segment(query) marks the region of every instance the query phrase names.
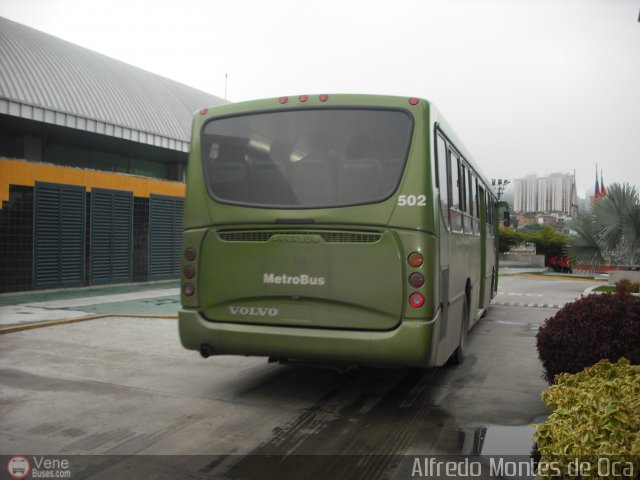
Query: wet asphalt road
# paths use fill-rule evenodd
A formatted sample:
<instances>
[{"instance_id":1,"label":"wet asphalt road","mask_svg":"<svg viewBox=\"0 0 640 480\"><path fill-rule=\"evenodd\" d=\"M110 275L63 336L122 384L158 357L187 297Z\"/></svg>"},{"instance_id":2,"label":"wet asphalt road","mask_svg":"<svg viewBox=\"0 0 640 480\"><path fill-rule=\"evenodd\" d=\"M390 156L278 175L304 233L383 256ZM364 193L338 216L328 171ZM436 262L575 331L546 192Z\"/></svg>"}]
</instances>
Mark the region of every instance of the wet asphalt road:
<instances>
[{"instance_id":1,"label":"wet asphalt road","mask_svg":"<svg viewBox=\"0 0 640 480\"><path fill-rule=\"evenodd\" d=\"M139 457L135 477L174 478L366 478L389 478L399 471L392 455L460 454L482 453L488 449L497 454L529 454L531 424L548 413L539 398L545 384L535 348L537 327L557 310L549 307L492 305L486 317L469 334L469 355L462 366L424 370L359 368L345 373L318 367L268 364L264 358L220 357L205 360L180 346L175 320L115 317L8 334L0 342L0 453L4 455L109 455L98 458L75 478L127 478L127 455L203 455L199 457ZM540 303L564 303L577 297L593 283L528 277L505 277L500 279L501 296L542 295ZM373 456L365 470L346 472L340 458L332 455ZM288 464L261 461L286 454Z\"/></svg>"}]
</instances>

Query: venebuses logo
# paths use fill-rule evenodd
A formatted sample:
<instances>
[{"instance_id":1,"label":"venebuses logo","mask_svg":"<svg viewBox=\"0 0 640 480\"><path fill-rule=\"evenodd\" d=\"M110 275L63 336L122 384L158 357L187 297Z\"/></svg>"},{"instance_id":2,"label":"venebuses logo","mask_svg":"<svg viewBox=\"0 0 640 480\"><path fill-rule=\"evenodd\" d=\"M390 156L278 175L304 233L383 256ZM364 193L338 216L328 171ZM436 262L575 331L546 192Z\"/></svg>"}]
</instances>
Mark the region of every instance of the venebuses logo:
<instances>
[{"instance_id":1,"label":"venebuses logo","mask_svg":"<svg viewBox=\"0 0 640 480\"><path fill-rule=\"evenodd\" d=\"M31 467L28 459L22 456L14 456L9 459L7 466L7 470L9 474L12 478L18 479L22 479L27 477L31 471Z\"/></svg>"},{"instance_id":2,"label":"venebuses logo","mask_svg":"<svg viewBox=\"0 0 640 480\"><path fill-rule=\"evenodd\" d=\"M25 456L13 456L8 460L7 469L10 477L15 479L34 478L70 478L72 477L70 460L66 458L42 456L32 456L31 463Z\"/></svg>"}]
</instances>

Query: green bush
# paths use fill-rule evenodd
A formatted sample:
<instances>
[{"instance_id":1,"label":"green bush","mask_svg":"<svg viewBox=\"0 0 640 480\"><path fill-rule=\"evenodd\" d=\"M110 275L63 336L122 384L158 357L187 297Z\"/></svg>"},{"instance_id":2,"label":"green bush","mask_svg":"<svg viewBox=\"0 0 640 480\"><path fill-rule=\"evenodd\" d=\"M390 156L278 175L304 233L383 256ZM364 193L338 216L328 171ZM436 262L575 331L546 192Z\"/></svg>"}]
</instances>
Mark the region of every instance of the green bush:
<instances>
[{"instance_id":1,"label":"green bush","mask_svg":"<svg viewBox=\"0 0 640 480\"><path fill-rule=\"evenodd\" d=\"M532 243L536 245L536 253L545 256L545 265L548 265L550 258L554 256L563 256L563 250L566 245L566 236L556 232L549 226L545 226L533 232L528 232L524 230L513 231L502 228L499 231L499 249L500 253L506 253L512 248L523 243Z\"/></svg>"},{"instance_id":2,"label":"green bush","mask_svg":"<svg viewBox=\"0 0 640 480\"><path fill-rule=\"evenodd\" d=\"M631 365L629 361L623 358L614 364L603 360L579 373L557 375L555 384L542 393L542 401L553 411L545 422L537 426L537 431L534 436L541 457L537 470L542 478L628 478L620 475L615 476L611 465L619 465L618 474L625 468L627 473L634 469L629 478L635 478L640 472L640 366ZM571 468L576 465L582 466L580 476ZM552 477L558 469L563 473L560 477Z\"/></svg>"},{"instance_id":3,"label":"green bush","mask_svg":"<svg viewBox=\"0 0 640 480\"><path fill-rule=\"evenodd\" d=\"M608 359L613 362L624 357L633 364L640 365L640 297L633 296L625 292L618 292L614 294L588 295L566 305L555 314L544 322L536 337L536 347L544 369L544 378L552 385L557 374L564 373L577 373L603 359Z\"/></svg>"},{"instance_id":4,"label":"green bush","mask_svg":"<svg viewBox=\"0 0 640 480\"><path fill-rule=\"evenodd\" d=\"M623 279L615 284L616 291L620 292L633 293L640 293L640 282L632 282L627 279Z\"/></svg>"}]
</instances>

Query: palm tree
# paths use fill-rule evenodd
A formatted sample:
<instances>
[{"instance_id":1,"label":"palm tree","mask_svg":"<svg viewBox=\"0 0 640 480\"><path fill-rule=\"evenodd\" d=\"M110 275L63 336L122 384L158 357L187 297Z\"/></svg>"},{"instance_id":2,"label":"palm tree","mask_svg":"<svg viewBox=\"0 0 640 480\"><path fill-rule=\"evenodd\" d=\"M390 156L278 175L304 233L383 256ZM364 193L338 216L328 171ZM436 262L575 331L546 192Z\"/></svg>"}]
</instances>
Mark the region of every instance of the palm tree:
<instances>
[{"instance_id":1,"label":"palm tree","mask_svg":"<svg viewBox=\"0 0 640 480\"><path fill-rule=\"evenodd\" d=\"M577 217L570 226L577 234L569 238L566 253L574 265L578 266L587 267L593 270L606 263L635 267L640 266L640 198L637 188L626 184L613 184L608 187L607 195L596 200L591 213Z\"/></svg>"}]
</instances>

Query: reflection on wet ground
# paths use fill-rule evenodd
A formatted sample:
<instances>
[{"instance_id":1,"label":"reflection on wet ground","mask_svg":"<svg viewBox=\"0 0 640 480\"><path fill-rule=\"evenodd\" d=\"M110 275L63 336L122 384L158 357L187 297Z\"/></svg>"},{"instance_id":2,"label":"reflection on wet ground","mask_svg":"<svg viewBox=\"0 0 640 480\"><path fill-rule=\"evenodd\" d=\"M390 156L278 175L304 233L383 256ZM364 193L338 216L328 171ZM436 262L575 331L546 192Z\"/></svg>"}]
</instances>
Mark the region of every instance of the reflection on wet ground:
<instances>
[{"instance_id":1,"label":"reflection on wet ground","mask_svg":"<svg viewBox=\"0 0 640 480\"><path fill-rule=\"evenodd\" d=\"M462 455L491 456L518 455L526 459L532 449L534 428L530 425L472 425L461 423L445 404L438 403L439 393L455 376L456 368L443 367L426 370L386 370L361 368L344 375L336 375L334 383L324 396L286 425L275 429L272 437L238 461L218 463L214 469L223 468L225 478L284 478L283 473L305 472L309 478L326 478L329 470L337 478L386 478L391 473L406 473L407 459L413 456L438 455Z\"/></svg>"}]
</instances>

